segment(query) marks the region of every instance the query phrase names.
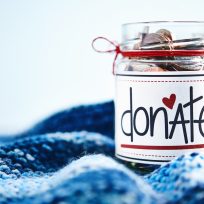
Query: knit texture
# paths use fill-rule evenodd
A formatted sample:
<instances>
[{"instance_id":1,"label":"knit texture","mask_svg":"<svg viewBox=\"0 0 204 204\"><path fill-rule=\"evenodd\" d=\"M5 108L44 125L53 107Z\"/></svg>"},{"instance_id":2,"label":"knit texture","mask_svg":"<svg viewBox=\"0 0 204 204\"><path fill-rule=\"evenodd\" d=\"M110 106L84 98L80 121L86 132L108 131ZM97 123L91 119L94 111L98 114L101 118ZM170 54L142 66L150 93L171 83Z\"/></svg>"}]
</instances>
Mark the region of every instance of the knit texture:
<instances>
[{"instance_id":1,"label":"knit texture","mask_svg":"<svg viewBox=\"0 0 204 204\"><path fill-rule=\"evenodd\" d=\"M42 121L29 130L21 134L13 136L9 141L2 140L0 148L0 203L23 204L132 204L167 204L180 203L193 204L204 203L204 154L192 152L181 156L170 162L160 167L151 173L144 176L135 173L134 169L130 169L115 158L114 153L114 105L112 101L107 103L75 107L71 109L60 112Z\"/></svg>"}]
</instances>

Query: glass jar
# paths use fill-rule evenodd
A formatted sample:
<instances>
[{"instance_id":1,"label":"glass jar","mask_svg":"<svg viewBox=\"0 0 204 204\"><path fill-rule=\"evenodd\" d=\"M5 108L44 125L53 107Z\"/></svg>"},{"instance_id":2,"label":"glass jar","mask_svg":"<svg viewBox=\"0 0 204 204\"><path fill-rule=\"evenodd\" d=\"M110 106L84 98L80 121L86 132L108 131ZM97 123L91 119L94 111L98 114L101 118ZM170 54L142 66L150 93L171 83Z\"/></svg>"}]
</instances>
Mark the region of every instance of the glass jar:
<instances>
[{"instance_id":1,"label":"glass jar","mask_svg":"<svg viewBox=\"0 0 204 204\"><path fill-rule=\"evenodd\" d=\"M204 149L204 84L204 22L145 22L125 24L122 27L122 42L119 47L120 58L117 58L114 69L116 84L115 111L115 127L116 157L125 161L136 170L143 174L151 171L163 164L186 152L193 151L203 151Z\"/></svg>"}]
</instances>

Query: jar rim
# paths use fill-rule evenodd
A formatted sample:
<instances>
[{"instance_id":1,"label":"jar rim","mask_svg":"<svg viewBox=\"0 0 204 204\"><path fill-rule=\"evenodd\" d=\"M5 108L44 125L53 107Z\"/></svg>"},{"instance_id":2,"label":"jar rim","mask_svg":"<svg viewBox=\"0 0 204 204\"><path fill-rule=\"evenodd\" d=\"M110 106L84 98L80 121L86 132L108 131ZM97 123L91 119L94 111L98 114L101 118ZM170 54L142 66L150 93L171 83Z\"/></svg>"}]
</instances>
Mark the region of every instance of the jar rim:
<instances>
[{"instance_id":1,"label":"jar rim","mask_svg":"<svg viewBox=\"0 0 204 204\"><path fill-rule=\"evenodd\" d=\"M150 21L148 22L139 22L122 24L122 40L120 45L122 50L142 50L139 49L141 42L146 42L141 46L146 46L143 50L204 50L204 21ZM146 39L146 41L142 40Z\"/></svg>"},{"instance_id":2,"label":"jar rim","mask_svg":"<svg viewBox=\"0 0 204 204\"><path fill-rule=\"evenodd\" d=\"M133 22L127 23L123 23L122 26L123 27L130 25L136 25L145 24L143 25L150 24L204 24L204 21L140 21L138 22Z\"/></svg>"}]
</instances>

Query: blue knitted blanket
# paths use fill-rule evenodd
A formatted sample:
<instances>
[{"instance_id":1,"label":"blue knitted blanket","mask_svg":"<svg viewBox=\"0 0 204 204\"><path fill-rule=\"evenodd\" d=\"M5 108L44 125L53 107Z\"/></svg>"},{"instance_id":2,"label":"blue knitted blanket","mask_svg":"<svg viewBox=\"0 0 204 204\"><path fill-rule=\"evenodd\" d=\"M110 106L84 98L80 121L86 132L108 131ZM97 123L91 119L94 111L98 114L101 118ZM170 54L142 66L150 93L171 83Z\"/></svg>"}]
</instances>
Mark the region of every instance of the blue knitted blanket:
<instances>
[{"instance_id":1,"label":"blue knitted blanket","mask_svg":"<svg viewBox=\"0 0 204 204\"><path fill-rule=\"evenodd\" d=\"M13 137L7 140L1 140L0 153L0 203L23 204L113 204L163 204L184 203L193 204L204 203L204 154L193 153L189 153L179 157L167 164L162 166L151 173L144 176L138 174L122 164L114 157L114 105L112 101L106 103L76 107L57 113L41 122L28 131Z\"/></svg>"}]
</instances>

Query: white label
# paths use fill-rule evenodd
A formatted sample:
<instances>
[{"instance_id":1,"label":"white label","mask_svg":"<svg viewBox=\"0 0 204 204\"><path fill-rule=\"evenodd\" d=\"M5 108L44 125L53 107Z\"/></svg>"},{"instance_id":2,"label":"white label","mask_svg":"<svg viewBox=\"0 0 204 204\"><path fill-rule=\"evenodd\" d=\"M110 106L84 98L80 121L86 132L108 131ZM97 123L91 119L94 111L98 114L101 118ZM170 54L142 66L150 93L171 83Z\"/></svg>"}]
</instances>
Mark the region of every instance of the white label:
<instances>
[{"instance_id":1,"label":"white label","mask_svg":"<svg viewBox=\"0 0 204 204\"><path fill-rule=\"evenodd\" d=\"M116 76L116 98L115 102L116 118L115 127L116 133L115 137L116 143L116 156L122 159L140 163L159 164L167 162L188 151L204 151L204 72L177 72L155 73L147 73L141 72L134 75L126 75L121 74Z\"/></svg>"}]
</instances>

